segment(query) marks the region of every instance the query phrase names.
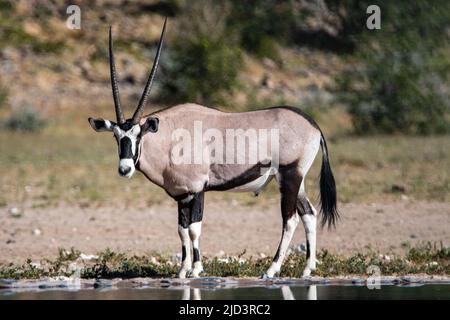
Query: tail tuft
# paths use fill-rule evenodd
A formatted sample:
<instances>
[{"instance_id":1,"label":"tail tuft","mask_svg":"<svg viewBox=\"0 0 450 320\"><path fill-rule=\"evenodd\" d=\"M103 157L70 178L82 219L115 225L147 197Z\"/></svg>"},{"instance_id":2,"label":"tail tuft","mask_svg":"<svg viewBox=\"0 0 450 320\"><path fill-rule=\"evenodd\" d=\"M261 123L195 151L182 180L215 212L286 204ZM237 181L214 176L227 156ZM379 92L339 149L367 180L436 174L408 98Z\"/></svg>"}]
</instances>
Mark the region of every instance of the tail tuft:
<instances>
[{"instance_id":1,"label":"tail tuft","mask_svg":"<svg viewBox=\"0 0 450 320\"><path fill-rule=\"evenodd\" d=\"M322 219L321 224L323 228L327 223L329 228L334 227L336 223L339 218L339 214L337 210L337 200L335 180L331 169L329 161L327 145L324 137L322 134L320 143L322 151L322 165L320 175L320 191L321 209Z\"/></svg>"}]
</instances>

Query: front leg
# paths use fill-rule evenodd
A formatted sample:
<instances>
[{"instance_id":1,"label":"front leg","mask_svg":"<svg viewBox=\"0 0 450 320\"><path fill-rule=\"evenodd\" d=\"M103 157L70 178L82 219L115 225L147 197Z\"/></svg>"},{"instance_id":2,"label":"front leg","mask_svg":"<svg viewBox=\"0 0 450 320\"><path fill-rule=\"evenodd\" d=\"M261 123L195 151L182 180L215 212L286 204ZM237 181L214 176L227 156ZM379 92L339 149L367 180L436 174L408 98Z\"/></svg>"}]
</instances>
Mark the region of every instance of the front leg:
<instances>
[{"instance_id":1,"label":"front leg","mask_svg":"<svg viewBox=\"0 0 450 320\"><path fill-rule=\"evenodd\" d=\"M193 252L193 265L194 267L192 271L191 276L195 278L198 277L201 272L203 272L203 267L202 265L199 244L199 238L201 234L201 226L202 222L200 221L201 222L196 222L191 224L189 227L189 232L190 238L192 242Z\"/></svg>"},{"instance_id":2,"label":"front leg","mask_svg":"<svg viewBox=\"0 0 450 320\"><path fill-rule=\"evenodd\" d=\"M201 256L199 244L199 239L201 234L202 220L203 216L204 198L204 193L202 192L195 195L192 201L189 230L189 235L192 242L193 252L193 269L191 275L193 277L199 277L200 273L203 272L203 268L201 260Z\"/></svg>"},{"instance_id":3,"label":"front leg","mask_svg":"<svg viewBox=\"0 0 450 320\"><path fill-rule=\"evenodd\" d=\"M188 225L189 227L190 214L188 206L179 201L178 206L178 232L182 245L182 258L181 267L178 274L178 278L184 279L190 273L192 268L191 253L189 232Z\"/></svg>"},{"instance_id":4,"label":"front leg","mask_svg":"<svg viewBox=\"0 0 450 320\"><path fill-rule=\"evenodd\" d=\"M187 196L181 200L178 201L179 225L179 233L182 244L182 263L179 275L180 278L184 278L187 276L198 277L203 270L200 253L199 242L199 238L201 234L201 223L203 215L204 199L204 194L202 191L201 193L193 194ZM193 259L194 269L192 269L192 264L190 246L190 242L192 242L193 250Z\"/></svg>"}]
</instances>

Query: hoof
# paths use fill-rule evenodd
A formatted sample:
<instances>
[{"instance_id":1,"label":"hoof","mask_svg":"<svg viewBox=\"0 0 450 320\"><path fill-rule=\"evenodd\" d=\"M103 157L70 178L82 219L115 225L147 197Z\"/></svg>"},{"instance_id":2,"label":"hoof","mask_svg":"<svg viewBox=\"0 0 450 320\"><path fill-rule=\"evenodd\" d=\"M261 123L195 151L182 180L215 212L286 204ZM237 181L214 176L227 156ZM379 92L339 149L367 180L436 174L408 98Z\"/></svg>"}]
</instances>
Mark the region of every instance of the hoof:
<instances>
[{"instance_id":1,"label":"hoof","mask_svg":"<svg viewBox=\"0 0 450 320\"><path fill-rule=\"evenodd\" d=\"M178 276L179 279L183 279L187 278L190 274L191 273L191 269L183 269L179 271Z\"/></svg>"},{"instance_id":2,"label":"hoof","mask_svg":"<svg viewBox=\"0 0 450 320\"><path fill-rule=\"evenodd\" d=\"M275 279L276 277L275 275L271 275L267 273L264 273L260 278L264 280L266 280Z\"/></svg>"},{"instance_id":3,"label":"hoof","mask_svg":"<svg viewBox=\"0 0 450 320\"><path fill-rule=\"evenodd\" d=\"M194 269L190 271L189 276L191 278L199 278L201 273L203 273L203 268L199 269Z\"/></svg>"},{"instance_id":4,"label":"hoof","mask_svg":"<svg viewBox=\"0 0 450 320\"><path fill-rule=\"evenodd\" d=\"M302 278L311 278L311 273L315 271L315 269L307 268L305 268L302 274Z\"/></svg>"}]
</instances>

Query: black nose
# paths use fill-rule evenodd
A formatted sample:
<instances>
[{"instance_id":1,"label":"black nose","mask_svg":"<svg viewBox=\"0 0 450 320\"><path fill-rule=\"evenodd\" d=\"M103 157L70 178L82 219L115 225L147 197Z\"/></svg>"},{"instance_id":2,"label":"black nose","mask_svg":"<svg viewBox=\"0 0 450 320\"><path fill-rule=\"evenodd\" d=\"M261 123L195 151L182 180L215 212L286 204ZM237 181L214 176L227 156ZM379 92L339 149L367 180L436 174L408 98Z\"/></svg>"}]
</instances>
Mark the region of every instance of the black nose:
<instances>
[{"instance_id":1,"label":"black nose","mask_svg":"<svg viewBox=\"0 0 450 320\"><path fill-rule=\"evenodd\" d=\"M119 173L122 175L127 175L131 170L131 168L129 167L119 167Z\"/></svg>"}]
</instances>

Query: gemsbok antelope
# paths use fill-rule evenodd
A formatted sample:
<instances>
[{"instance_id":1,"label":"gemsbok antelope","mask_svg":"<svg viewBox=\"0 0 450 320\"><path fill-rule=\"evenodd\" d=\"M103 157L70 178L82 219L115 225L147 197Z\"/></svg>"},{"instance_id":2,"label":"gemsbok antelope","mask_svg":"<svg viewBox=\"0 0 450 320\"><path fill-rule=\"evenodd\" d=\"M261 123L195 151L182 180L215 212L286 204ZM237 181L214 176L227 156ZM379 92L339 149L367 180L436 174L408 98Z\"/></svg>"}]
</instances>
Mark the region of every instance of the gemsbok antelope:
<instances>
[{"instance_id":1,"label":"gemsbok antelope","mask_svg":"<svg viewBox=\"0 0 450 320\"><path fill-rule=\"evenodd\" d=\"M178 204L178 231L182 244L182 263L178 276L183 279L187 276L196 277L203 271L199 246L204 205L204 194L208 191L245 191L258 193L275 177L281 193L282 236L272 264L263 277L270 278L278 274L297 225L301 219L305 228L307 243L307 260L302 276L309 276L316 267L316 228L317 212L306 195L304 180L321 146L322 164L320 176L320 190L322 225L333 226L338 218L335 181L331 170L325 138L315 121L295 107L279 106L251 112L229 113L191 103L174 106L143 116L144 109L157 69L166 27L165 20L152 68L136 110L131 119L125 119L121 106L113 52L111 27L109 31L109 51L111 83L117 121L89 118L90 125L96 132L112 131L118 144L119 158L118 172L122 176L130 178L136 170L142 172L150 181L164 189ZM252 132L263 132L269 129L277 133L275 143L271 144L269 156L255 162L249 161L249 153L254 152L255 144L251 142ZM194 158L201 152L201 161L191 161L190 140L185 145L187 150L180 150L180 133L190 136L198 136L198 124L202 124L200 133L211 132L214 137L199 150L194 147ZM224 137L227 145L226 160L218 155L221 144L217 137ZM244 139L244 147L248 141L249 148L228 148L228 143ZM236 132L234 136L228 137L230 131ZM262 170L269 167L277 170ZM244 161L233 161L237 157ZM180 161L179 157L190 161ZM213 145L217 150L211 151Z\"/></svg>"}]
</instances>

